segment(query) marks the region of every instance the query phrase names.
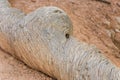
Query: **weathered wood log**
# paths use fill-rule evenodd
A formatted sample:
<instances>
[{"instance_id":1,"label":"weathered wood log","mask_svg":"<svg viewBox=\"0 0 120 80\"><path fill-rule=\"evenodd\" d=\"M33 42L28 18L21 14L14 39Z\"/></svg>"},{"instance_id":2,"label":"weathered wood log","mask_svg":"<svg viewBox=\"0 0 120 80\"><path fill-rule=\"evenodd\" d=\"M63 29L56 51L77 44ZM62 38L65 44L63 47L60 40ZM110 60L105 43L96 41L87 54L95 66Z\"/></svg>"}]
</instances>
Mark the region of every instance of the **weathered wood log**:
<instances>
[{"instance_id":1,"label":"weathered wood log","mask_svg":"<svg viewBox=\"0 0 120 80\"><path fill-rule=\"evenodd\" d=\"M103 55L100 52L95 46L87 44L83 42L78 42L72 35L72 25L71 21L67 15L64 11L56 7L44 7L40 8L35 11L30 13L31 14L26 15L22 12L16 9L10 7L9 3L5 0L0 0L0 47L11 54L12 55L18 58L28 65L29 66L33 68L43 72L59 80L120 80L120 69L116 66L109 60Z\"/></svg>"}]
</instances>

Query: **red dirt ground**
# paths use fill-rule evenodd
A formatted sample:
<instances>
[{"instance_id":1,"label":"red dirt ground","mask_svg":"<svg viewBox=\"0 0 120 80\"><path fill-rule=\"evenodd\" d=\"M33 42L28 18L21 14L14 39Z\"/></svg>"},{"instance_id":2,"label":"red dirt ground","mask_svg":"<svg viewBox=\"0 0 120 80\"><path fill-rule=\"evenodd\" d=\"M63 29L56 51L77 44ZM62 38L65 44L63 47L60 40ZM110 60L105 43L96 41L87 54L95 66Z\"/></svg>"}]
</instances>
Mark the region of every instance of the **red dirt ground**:
<instances>
[{"instance_id":1,"label":"red dirt ground","mask_svg":"<svg viewBox=\"0 0 120 80\"><path fill-rule=\"evenodd\" d=\"M96 45L103 53L103 54L115 64L119 67L120 67L120 19L118 19L120 16L120 0L104 0L109 2L110 3L106 3L99 1L101 0L10 0L12 6L22 10L23 11L27 14L28 13L35 10L37 8L44 6L57 6L61 8L65 11L67 12L67 13L70 17L73 23L74 29L73 36L74 36L81 41L87 42L87 43ZM0 52L0 80L52 80L39 72L32 70L24 65L24 64L8 55L2 52Z\"/></svg>"}]
</instances>

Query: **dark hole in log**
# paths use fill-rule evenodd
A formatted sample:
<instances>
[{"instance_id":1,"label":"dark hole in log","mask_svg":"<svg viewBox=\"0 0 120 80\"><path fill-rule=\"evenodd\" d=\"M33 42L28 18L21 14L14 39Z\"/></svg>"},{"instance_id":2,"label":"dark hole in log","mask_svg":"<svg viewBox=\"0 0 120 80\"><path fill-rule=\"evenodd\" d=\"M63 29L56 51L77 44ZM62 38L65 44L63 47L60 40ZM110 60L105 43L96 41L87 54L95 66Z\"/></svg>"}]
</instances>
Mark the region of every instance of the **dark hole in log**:
<instances>
[{"instance_id":1,"label":"dark hole in log","mask_svg":"<svg viewBox=\"0 0 120 80\"><path fill-rule=\"evenodd\" d=\"M67 39L69 38L69 34L67 34L65 35Z\"/></svg>"}]
</instances>

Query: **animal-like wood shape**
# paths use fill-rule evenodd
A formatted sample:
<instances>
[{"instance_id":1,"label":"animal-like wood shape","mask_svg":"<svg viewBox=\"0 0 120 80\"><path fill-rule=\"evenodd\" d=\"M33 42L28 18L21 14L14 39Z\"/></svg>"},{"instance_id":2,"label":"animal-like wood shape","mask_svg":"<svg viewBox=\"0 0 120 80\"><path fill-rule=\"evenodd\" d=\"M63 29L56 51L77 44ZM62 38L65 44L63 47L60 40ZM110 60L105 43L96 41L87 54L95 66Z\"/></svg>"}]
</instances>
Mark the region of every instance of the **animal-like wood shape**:
<instances>
[{"instance_id":1,"label":"animal-like wood shape","mask_svg":"<svg viewBox=\"0 0 120 80\"><path fill-rule=\"evenodd\" d=\"M56 7L43 7L38 9L31 13L26 15L21 11L17 9L12 8L8 2L7 0L0 0L0 47L11 54L12 55L18 58L28 65L29 66L33 68L43 72L59 80L120 80L120 69L111 62L101 54L99 50L95 47L82 42L78 42L72 35L72 24L69 18L66 13L62 10Z\"/></svg>"}]
</instances>

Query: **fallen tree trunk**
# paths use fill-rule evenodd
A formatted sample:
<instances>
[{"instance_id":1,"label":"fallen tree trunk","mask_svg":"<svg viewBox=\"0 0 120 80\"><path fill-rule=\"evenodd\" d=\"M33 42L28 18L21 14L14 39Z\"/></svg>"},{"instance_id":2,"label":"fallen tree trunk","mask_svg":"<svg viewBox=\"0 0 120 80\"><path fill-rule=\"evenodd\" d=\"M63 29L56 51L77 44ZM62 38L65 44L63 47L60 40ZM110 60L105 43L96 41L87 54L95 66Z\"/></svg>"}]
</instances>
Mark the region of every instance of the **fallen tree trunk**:
<instances>
[{"instance_id":1,"label":"fallen tree trunk","mask_svg":"<svg viewBox=\"0 0 120 80\"><path fill-rule=\"evenodd\" d=\"M101 54L99 50L93 46L82 42L78 42L77 40L72 37L72 25L70 20L66 13L62 10L58 8L54 7L45 7L38 9L30 14L26 15L22 12L16 9L11 8L8 3L7 0L0 0L0 4L4 4L0 7L0 37L1 35L0 43L0 47L14 56L18 58L28 65L29 66L33 68L43 72L59 80L119 80L120 78L120 69L116 66L114 64Z\"/></svg>"}]
</instances>

